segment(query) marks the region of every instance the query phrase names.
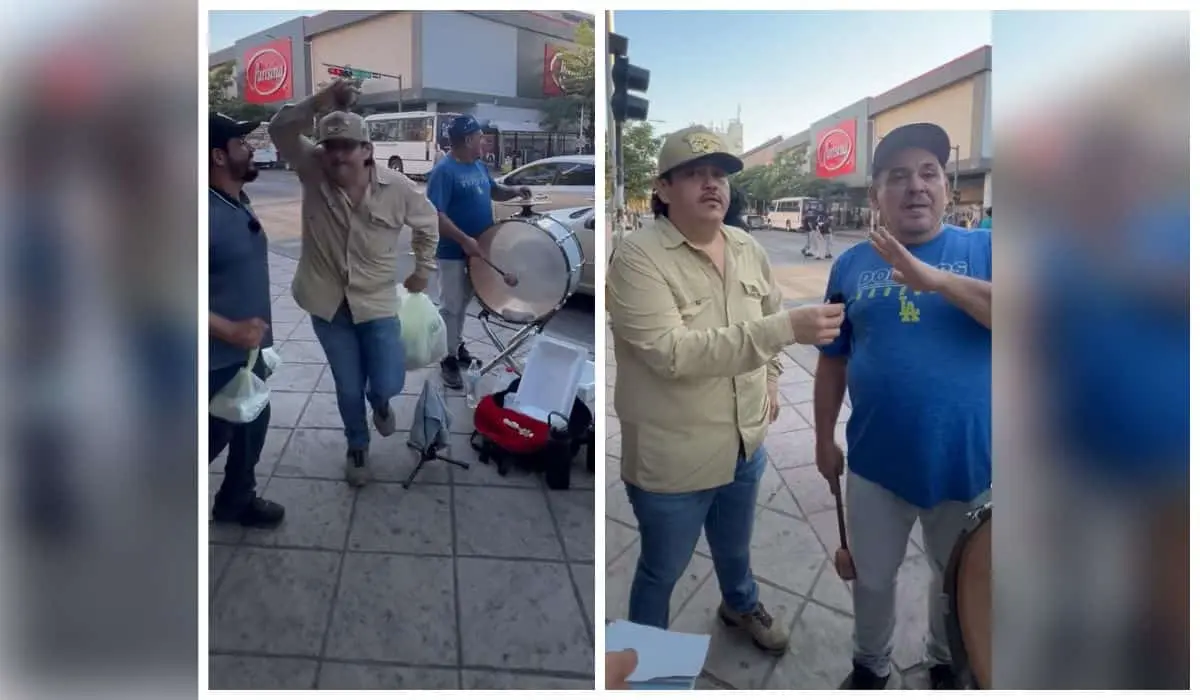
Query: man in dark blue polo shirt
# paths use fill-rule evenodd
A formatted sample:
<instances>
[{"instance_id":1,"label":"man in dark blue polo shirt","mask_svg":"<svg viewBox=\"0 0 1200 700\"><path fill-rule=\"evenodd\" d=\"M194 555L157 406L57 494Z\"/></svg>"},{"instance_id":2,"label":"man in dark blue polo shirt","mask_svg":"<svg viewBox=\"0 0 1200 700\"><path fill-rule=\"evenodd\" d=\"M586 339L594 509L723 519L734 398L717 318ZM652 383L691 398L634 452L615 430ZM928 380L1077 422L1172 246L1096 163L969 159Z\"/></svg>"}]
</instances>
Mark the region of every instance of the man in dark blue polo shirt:
<instances>
[{"instance_id":1,"label":"man in dark blue polo shirt","mask_svg":"<svg viewBox=\"0 0 1200 700\"><path fill-rule=\"evenodd\" d=\"M242 186L258 177L252 149L244 139L260 122L239 122L221 114L212 114L209 127L209 270L210 286L209 309L209 399L222 389L248 361L250 350L272 346L267 240ZM284 507L256 496L254 470L264 446L270 415L269 404L255 421L241 426L210 416L210 462L228 446L225 477L215 499L212 514L214 521L236 523L249 527L275 527L284 517ZM265 378L265 366L260 354L253 372Z\"/></svg>"}]
</instances>

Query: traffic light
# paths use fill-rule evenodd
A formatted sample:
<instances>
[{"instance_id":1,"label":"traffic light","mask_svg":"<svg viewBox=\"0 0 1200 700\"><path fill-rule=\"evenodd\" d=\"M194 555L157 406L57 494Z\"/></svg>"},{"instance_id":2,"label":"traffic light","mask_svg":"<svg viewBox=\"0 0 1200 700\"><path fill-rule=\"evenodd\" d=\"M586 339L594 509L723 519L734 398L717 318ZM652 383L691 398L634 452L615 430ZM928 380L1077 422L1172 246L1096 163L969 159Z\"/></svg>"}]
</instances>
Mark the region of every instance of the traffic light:
<instances>
[{"instance_id":1,"label":"traffic light","mask_svg":"<svg viewBox=\"0 0 1200 700\"><path fill-rule=\"evenodd\" d=\"M613 91L611 101L611 107L614 121L619 123L631 120L644 121L648 116L649 103L647 99L632 93L645 93L649 88L650 73L647 69L630 64L627 55L628 38L609 32L609 53L614 56L612 70Z\"/></svg>"}]
</instances>

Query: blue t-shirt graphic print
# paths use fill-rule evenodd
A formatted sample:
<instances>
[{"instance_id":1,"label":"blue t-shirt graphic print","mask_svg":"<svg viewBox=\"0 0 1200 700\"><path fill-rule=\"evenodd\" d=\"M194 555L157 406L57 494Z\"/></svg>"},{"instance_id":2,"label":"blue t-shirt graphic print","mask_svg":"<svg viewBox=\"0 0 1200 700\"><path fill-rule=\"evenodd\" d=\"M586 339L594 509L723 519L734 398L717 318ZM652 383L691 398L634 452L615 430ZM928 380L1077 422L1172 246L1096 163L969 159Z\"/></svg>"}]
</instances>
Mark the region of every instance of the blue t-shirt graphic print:
<instances>
[{"instance_id":1,"label":"blue t-shirt graphic print","mask_svg":"<svg viewBox=\"0 0 1200 700\"><path fill-rule=\"evenodd\" d=\"M462 163L446 156L431 170L425 194L438 211L444 214L468 236L476 238L494 223L491 196L493 181L485 165L477 160L472 163ZM460 245L444 235L439 238L437 258L447 260L464 260L466 256Z\"/></svg>"},{"instance_id":2,"label":"blue t-shirt graphic print","mask_svg":"<svg viewBox=\"0 0 1200 700\"><path fill-rule=\"evenodd\" d=\"M991 332L939 294L915 291L892 280L892 268L866 241L850 249L834 263L825 297L840 294L846 300L846 321L838 341L819 349L826 355L848 357L848 388L852 407L847 429L847 467L853 472L884 487L917 507L930 508L945 500L972 501L991 486ZM991 231L946 226L934 240L909 248L913 255L924 262L960 275L991 281Z\"/></svg>"}]
</instances>

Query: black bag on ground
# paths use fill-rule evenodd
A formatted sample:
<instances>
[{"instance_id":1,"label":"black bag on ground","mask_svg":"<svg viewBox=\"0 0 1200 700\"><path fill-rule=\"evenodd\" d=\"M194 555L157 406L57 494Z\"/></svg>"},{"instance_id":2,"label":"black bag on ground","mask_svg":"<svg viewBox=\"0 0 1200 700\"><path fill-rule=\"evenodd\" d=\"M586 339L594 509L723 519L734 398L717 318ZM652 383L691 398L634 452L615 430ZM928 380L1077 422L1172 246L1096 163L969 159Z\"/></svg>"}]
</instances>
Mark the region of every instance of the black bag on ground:
<instances>
[{"instance_id":1,"label":"black bag on ground","mask_svg":"<svg viewBox=\"0 0 1200 700\"><path fill-rule=\"evenodd\" d=\"M470 442L484 464L495 463L500 474L506 476L514 464L527 471L544 473L549 487L556 490L569 488L571 463L585 445L589 443L593 430L592 413L585 403L575 397L571 415L565 418L565 431L561 426L564 421L562 414L551 414L559 419L548 429L548 438L531 451L516 452L504 446L513 442L501 434L490 434L499 429L495 420L477 420ZM502 407L505 396L517 392L521 379L517 378L503 391L484 398L491 399L495 406ZM499 409L503 413L508 409Z\"/></svg>"}]
</instances>

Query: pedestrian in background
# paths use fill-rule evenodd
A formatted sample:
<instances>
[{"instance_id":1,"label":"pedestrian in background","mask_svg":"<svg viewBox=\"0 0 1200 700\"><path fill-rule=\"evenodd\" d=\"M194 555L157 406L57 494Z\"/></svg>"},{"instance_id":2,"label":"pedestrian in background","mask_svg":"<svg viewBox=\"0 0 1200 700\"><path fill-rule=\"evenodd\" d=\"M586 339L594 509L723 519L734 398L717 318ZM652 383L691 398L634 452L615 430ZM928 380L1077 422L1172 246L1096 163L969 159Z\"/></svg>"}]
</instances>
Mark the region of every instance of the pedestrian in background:
<instances>
[{"instance_id":1,"label":"pedestrian in background","mask_svg":"<svg viewBox=\"0 0 1200 700\"><path fill-rule=\"evenodd\" d=\"M827 214L823 214L819 217L817 227L819 232L823 239L825 247L824 259L832 259L833 242L832 223L831 219Z\"/></svg>"}]
</instances>

